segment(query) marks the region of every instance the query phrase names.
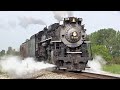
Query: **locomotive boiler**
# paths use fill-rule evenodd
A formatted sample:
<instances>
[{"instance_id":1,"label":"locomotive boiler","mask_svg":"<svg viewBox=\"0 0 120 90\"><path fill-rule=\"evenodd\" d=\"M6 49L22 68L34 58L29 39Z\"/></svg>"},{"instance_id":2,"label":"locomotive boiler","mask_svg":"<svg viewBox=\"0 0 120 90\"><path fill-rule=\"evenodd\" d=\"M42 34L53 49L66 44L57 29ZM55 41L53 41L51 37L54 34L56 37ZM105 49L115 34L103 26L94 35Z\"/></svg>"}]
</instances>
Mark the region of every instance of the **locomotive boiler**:
<instances>
[{"instance_id":1,"label":"locomotive boiler","mask_svg":"<svg viewBox=\"0 0 120 90\"><path fill-rule=\"evenodd\" d=\"M33 57L39 61L42 61L47 62L53 64L57 66L57 69L64 69L70 71L80 71L85 70L85 69L87 66L88 60L92 60L91 47L90 41L87 41L86 38L86 29L84 29L84 25L82 25L82 18L70 17L66 18L63 18L65 19L59 22L61 23L55 23L49 26L50 27L45 27L43 30L34 35L30 37L30 39L23 43L22 44L20 47L20 52L21 56L23 59L29 57Z\"/></svg>"}]
</instances>

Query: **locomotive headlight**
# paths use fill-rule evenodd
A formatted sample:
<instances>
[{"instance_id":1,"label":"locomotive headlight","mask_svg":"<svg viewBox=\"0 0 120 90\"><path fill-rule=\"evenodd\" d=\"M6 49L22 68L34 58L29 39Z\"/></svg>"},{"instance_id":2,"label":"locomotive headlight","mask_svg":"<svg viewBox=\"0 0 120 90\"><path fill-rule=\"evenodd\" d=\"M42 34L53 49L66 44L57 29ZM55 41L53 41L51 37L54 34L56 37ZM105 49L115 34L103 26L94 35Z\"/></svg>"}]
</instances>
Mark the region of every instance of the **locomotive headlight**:
<instances>
[{"instance_id":1,"label":"locomotive headlight","mask_svg":"<svg viewBox=\"0 0 120 90\"><path fill-rule=\"evenodd\" d=\"M72 36L73 35L75 38L77 36L77 32L73 32Z\"/></svg>"}]
</instances>

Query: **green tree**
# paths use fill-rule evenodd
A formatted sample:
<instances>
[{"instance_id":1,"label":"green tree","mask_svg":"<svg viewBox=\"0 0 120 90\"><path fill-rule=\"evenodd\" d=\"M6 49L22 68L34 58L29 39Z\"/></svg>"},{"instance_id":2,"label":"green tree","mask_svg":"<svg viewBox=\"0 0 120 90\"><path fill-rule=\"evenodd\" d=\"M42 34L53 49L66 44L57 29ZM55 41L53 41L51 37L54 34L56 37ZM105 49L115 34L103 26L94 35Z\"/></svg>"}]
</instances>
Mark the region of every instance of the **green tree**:
<instances>
[{"instance_id":1,"label":"green tree","mask_svg":"<svg viewBox=\"0 0 120 90\"><path fill-rule=\"evenodd\" d=\"M0 53L0 57L4 56L5 54L5 50L2 50Z\"/></svg>"},{"instance_id":2,"label":"green tree","mask_svg":"<svg viewBox=\"0 0 120 90\"><path fill-rule=\"evenodd\" d=\"M116 35L116 31L114 29L110 28L106 29L101 29L96 32L92 33L90 36L90 40L98 45L105 45L103 44L108 45L110 43L112 38Z\"/></svg>"},{"instance_id":3,"label":"green tree","mask_svg":"<svg viewBox=\"0 0 120 90\"><path fill-rule=\"evenodd\" d=\"M4 56L5 54L5 50L3 50L0 52L1 56Z\"/></svg>"},{"instance_id":4,"label":"green tree","mask_svg":"<svg viewBox=\"0 0 120 90\"><path fill-rule=\"evenodd\" d=\"M7 54L8 55L12 55L19 56L19 53L21 52L17 51L11 47L8 47Z\"/></svg>"},{"instance_id":5,"label":"green tree","mask_svg":"<svg viewBox=\"0 0 120 90\"><path fill-rule=\"evenodd\" d=\"M111 54L110 54L108 49L103 45L93 45L91 49L92 49L93 55L93 56L97 55L101 55L106 61L111 61L112 59L112 58Z\"/></svg>"},{"instance_id":6,"label":"green tree","mask_svg":"<svg viewBox=\"0 0 120 90\"><path fill-rule=\"evenodd\" d=\"M107 28L109 29L101 29L96 32L95 32L90 35L90 41L91 41L93 45L103 45L108 49L112 56L119 56L120 54L120 44L119 46L120 42L120 34L119 30L118 32L111 28Z\"/></svg>"},{"instance_id":7,"label":"green tree","mask_svg":"<svg viewBox=\"0 0 120 90\"><path fill-rule=\"evenodd\" d=\"M13 50L12 52L12 47L8 47L7 54L8 55L12 55L12 54Z\"/></svg>"},{"instance_id":8,"label":"green tree","mask_svg":"<svg viewBox=\"0 0 120 90\"><path fill-rule=\"evenodd\" d=\"M16 56L19 56L19 51L17 51L14 49L13 48L12 54Z\"/></svg>"}]
</instances>

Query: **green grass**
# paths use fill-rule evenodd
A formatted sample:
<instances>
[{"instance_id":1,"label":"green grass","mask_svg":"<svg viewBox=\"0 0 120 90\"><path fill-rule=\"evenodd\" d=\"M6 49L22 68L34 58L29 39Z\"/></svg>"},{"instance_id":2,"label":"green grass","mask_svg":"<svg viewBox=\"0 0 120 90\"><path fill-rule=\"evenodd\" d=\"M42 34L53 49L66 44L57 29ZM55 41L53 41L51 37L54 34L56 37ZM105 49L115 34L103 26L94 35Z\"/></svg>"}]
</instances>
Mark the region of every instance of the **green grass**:
<instances>
[{"instance_id":1,"label":"green grass","mask_svg":"<svg viewBox=\"0 0 120 90\"><path fill-rule=\"evenodd\" d=\"M105 65L103 68L104 71L110 72L116 74L120 74L120 64L115 64L111 65Z\"/></svg>"}]
</instances>

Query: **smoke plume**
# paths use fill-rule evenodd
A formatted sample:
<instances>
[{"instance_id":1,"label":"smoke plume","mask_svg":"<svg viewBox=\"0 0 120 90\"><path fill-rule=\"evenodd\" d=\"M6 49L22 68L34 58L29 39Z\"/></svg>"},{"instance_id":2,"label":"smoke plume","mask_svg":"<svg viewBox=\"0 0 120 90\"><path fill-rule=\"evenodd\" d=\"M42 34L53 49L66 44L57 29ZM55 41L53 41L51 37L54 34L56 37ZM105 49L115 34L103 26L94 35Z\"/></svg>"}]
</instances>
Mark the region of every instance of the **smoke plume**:
<instances>
[{"instance_id":1,"label":"smoke plume","mask_svg":"<svg viewBox=\"0 0 120 90\"><path fill-rule=\"evenodd\" d=\"M103 72L102 68L104 64L105 66L106 62L101 56L95 56L95 57L92 61L88 61L88 64L87 65L91 68L87 69L85 70L91 72L99 73Z\"/></svg>"},{"instance_id":2,"label":"smoke plume","mask_svg":"<svg viewBox=\"0 0 120 90\"><path fill-rule=\"evenodd\" d=\"M15 78L23 78L29 74L32 74L38 71L45 69L49 69L49 71L51 67L51 69L56 66L54 65L42 62L38 62L36 61L32 58L26 58L25 60L21 60L19 57L13 56L15 57L3 57L1 61L0 59L0 66L1 72L7 73L10 77Z\"/></svg>"},{"instance_id":3,"label":"smoke plume","mask_svg":"<svg viewBox=\"0 0 120 90\"><path fill-rule=\"evenodd\" d=\"M24 28L26 28L28 25L33 24L46 25L45 22L44 22L40 19L35 19L31 17L18 17L18 18L20 21L19 25L23 27Z\"/></svg>"},{"instance_id":4,"label":"smoke plume","mask_svg":"<svg viewBox=\"0 0 120 90\"><path fill-rule=\"evenodd\" d=\"M63 19L65 17L69 17L73 16L73 12L71 11L53 11L54 17L55 19L59 21Z\"/></svg>"}]
</instances>

